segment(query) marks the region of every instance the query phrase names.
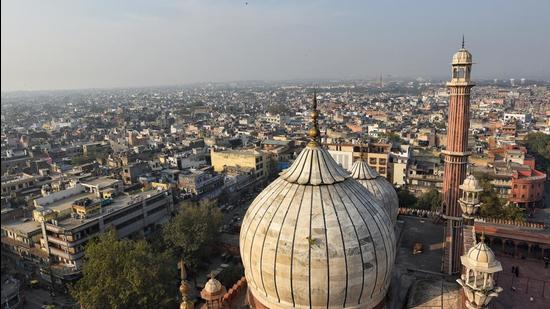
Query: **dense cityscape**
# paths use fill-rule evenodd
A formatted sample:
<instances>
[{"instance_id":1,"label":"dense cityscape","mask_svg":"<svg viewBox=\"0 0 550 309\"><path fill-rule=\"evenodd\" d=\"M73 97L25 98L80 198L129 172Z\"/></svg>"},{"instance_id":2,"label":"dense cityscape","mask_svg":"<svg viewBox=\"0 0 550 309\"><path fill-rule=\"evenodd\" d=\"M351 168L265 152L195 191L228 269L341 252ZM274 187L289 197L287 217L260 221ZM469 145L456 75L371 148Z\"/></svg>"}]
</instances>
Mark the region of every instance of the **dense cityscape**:
<instances>
[{"instance_id":1,"label":"dense cityscape","mask_svg":"<svg viewBox=\"0 0 550 309\"><path fill-rule=\"evenodd\" d=\"M547 309L550 303L550 55L548 3L532 1L423 1L238 1L22 1L2 0L1 181L1 309L59 309L64 308L297 309Z\"/></svg>"},{"instance_id":2,"label":"dense cityscape","mask_svg":"<svg viewBox=\"0 0 550 309\"><path fill-rule=\"evenodd\" d=\"M365 158L374 171L388 180L398 190L400 214L424 217L440 212L443 177L442 151L446 146L449 94L442 81L413 80L409 81L379 79L375 81L320 81L304 82L209 84L180 87L67 91L36 93L6 93L2 95L2 235L3 273L15 273L14 281L26 291L30 282L40 282L53 295L61 295L82 276L87 242L111 229L121 238L154 240L187 207L194 205L219 209L220 217L216 219L212 239L196 239L204 248L187 253L198 288L204 284L210 271L223 279L228 290L243 275L238 251L238 235L245 211L256 194L292 163L307 143L310 103L315 93L318 102L320 135L323 146L342 167L349 171L357 157ZM547 152L536 145L543 142L546 148L550 137L550 87L546 81L495 80L478 83L472 94L468 148L471 152L469 173L482 178L486 195L477 224L497 226L497 231L527 227L532 238L524 242L512 239L517 254L528 245L530 256L548 259L549 252L536 238L548 239L549 214L544 207L544 187L550 166ZM506 245L502 245L501 252L508 253ZM174 278L172 290L179 286Z\"/></svg>"}]
</instances>

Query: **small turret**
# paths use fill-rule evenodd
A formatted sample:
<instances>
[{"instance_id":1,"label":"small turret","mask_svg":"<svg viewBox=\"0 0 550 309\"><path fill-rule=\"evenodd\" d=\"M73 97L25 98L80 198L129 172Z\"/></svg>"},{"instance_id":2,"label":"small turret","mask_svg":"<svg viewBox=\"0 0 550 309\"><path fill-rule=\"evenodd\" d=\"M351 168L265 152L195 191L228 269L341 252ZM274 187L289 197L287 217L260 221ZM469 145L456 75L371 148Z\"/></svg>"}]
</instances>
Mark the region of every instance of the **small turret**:
<instances>
[{"instance_id":1,"label":"small turret","mask_svg":"<svg viewBox=\"0 0 550 309\"><path fill-rule=\"evenodd\" d=\"M473 247L469 250L467 254L461 257L461 262L465 270L460 279L456 281L463 287L465 298L465 307L471 309L478 309L487 308L489 302L501 292L503 288L495 286L493 277L495 273L502 271L501 263L497 260L492 250L484 243L484 235L482 235L480 241Z\"/></svg>"}]
</instances>

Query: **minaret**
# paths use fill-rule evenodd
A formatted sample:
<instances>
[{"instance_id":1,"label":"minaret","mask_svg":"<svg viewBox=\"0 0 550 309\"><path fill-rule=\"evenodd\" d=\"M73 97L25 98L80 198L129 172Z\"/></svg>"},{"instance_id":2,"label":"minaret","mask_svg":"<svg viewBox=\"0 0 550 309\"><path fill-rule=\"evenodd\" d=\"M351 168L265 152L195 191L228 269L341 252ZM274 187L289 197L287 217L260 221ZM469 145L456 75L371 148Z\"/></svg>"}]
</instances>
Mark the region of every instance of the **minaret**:
<instances>
[{"instance_id":1,"label":"minaret","mask_svg":"<svg viewBox=\"0 0 550 309\"><path fill-rule=\"evenodd\" d=\"M450 97L448 113L447 143L445 152L443 151L445 164L444 169L443 192L443 218L447 220L445 232L445 252L443 264L443 271L448 274L454 274L460 272L460 258L463 246L462 212L458 202L459 198L459 187L465 179L469 153L467 152L470 111L470 90L474 85L470 80L472 57L469 51L464 48L464 38L462 39L462 48L452 57L452 80L446 84L450 91Z\"/></svg>"}]
</instances>

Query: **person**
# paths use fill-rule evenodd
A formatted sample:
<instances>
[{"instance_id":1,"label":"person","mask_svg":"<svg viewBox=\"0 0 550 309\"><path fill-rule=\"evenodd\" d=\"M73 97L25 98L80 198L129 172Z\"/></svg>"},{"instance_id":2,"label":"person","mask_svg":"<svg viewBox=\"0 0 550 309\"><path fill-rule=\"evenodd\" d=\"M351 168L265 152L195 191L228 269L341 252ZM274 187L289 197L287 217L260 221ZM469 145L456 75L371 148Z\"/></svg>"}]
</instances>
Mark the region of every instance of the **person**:
<instances>
[{"instance_id":1,"label":"person","mask_svg":"<svg viewBox=\"0 0 550 309\"><path fill-rule=\"evenodd\" d=\"M519 277L519 266L516 266L515 269L515 273L516 277Z\"/></svg>"},{"instance_id":2,"label":"person","mask_svg":"<svg viewBox=\"0 0 550 309\"><path fill-rule=\"evenodd\" d=\"M515 266L512 266L512 273L515 274Z\"/></svg>"}]
</instances>

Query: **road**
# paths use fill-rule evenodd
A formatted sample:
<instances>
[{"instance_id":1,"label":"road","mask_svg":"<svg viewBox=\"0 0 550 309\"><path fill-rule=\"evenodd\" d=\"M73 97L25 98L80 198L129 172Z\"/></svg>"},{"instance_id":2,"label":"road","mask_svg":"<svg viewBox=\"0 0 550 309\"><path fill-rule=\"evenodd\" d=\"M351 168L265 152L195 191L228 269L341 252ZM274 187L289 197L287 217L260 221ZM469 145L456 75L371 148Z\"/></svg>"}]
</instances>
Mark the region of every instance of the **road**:
<instances>
[{"instance_id":1,"label":"road","mask_svg":"<svg viewBox=\"0 0 550 309\"><path fill-rule=\"evenodd\" d=\"M53 304L57 306L57 308L78 308L78 306L69 296L63 295L58 295L52 298L49 294L48 290L44 289L37 288L33 289L27 289L22 292L25 298L25 303L22 308L27 309L31 309L42 308L43 305L49 304Z\"/></svg>"}]
</instances>

